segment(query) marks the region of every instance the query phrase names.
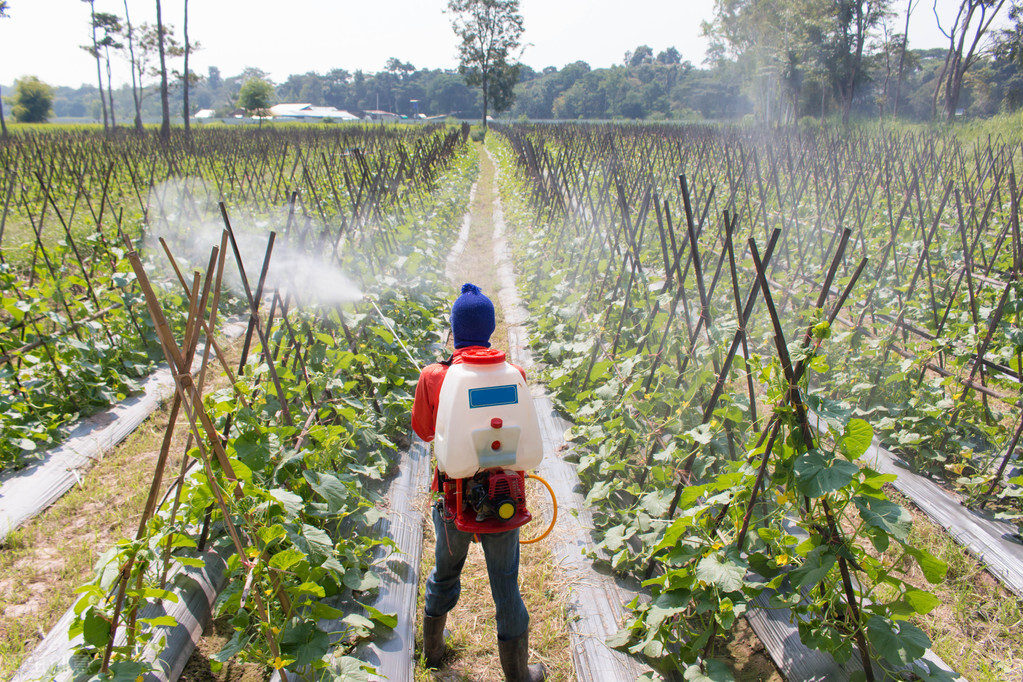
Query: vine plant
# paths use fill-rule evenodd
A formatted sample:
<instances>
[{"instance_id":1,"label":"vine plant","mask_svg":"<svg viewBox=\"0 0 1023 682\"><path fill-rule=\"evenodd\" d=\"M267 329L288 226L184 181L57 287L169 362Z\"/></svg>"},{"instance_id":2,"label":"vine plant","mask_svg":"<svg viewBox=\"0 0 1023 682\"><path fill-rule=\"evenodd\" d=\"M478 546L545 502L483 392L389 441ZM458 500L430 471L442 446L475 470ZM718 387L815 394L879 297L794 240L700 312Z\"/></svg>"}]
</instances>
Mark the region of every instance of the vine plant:
<instances>
[{"instance_id":1,"label":"vine plant","mask_svg":"<svg viewBox=\"0 0 1023 682\"><path fill-rule=\"evenodd\" d=\"M182 482L133 541L123 540L100 558L95 579L80 588L71 635L83 635L78 651L80 670L96 680L133 680L149 671L173 618L159 613L160 602L174 601L173 580L186 580L185 571L205 566L214 551L225 561L228 584L215 603L215 615L227 619L235 632L226 646L210 658L215 668L233 659L279 670L284 679L309 668L326 679L369 679L370 668L353 656L353 648L380 628L394 627L397 617L374 608L368 599L380 584L374 567L395 545L370 530L382 514L380 491L406 433L416 367L407 361L400 344L417 351L423 364L431 357L447 299L438 283L448 246L476 172L475 157L463 150L443 173L429 202L388 225L389 270L358 261L359 249L351 253L345 272L363 281L386 320L360 306L297 308L268 329L265 347L257 344L233 386L205 395L201 404L216 434L229 434L222 444L224 458L210 454L218 445L200 429L185 460L191 464ZM304 421L283 419L285 404ZM333 633L321 629L322 621L339 623Z\"/></svg>"},{"instance_id":2,"label":"vine plant","mask_svg":"<svg viewBox=\"0 0 1023 682\"><path fill-rule=\"evenodd\" d=\"M908 668L925 681L953 678L924 657L930 639L909 619L934 609L938 598L909 581L909 563L917 564L930 584L942 581L946 568L940 560L908 543L911 519L907 511L887 498L883 487L895 477L876 472L860 459L872 442L873 430L866 421L848 416L839 406L813 396L807 400L820 420L812 431L803 404L791 400L806 391L806 376L794 387L781 359L757 368L775 408L756 445L739 461L721 463L718 472L703 483L686 487L678 504L680 512L643 551L661 567L644 585L652 589L652 601L631 603L635 614L613 642L635 653L642 652L685 671L687 679L731 680L726 664L714 659L715 639L751 608L788 608L798 623L801 640L809 647L828 652L840 663L851 659L857 646L863 668L856 677L875 680L873 665L889 674ZM802 357L812 371L827 371L826 357L818 344L829 329L817 327L818 342Z\"/></svg>"},{"instance_id":3,"label":"vine plant","mask_svg":"<svg viewBox=\"0 0 1023 682\"><path fill-rule=\"evenodd\" d=\"M562 228L536 224L538 212L525 209L531 181L523 171L515 198L520 208L505 211L524 226L519 235L534 327L534 352L546 364L545 377L557 404L576 424L567 432L600 540L594 559L642 579L651 594L630 604L633 614L611 643L658 662L660 672L679 671L689 680L731 680L727 665L715 652L737 620L754 608L789 608L804 643L844 662L856 657L861 665L860 679L876 679L876 672L908 671L930 681L953 678L923 657L930 641L911 619L936 607L937 597L913 582L910 574L918 566L929 583L941 582L947 569L941 561L909 543L910 514L887 497L883 487L894 479L875 471L862 459L873 439L873 428L844 405L809 393L810 375L827 376L831 370L824 343L831 335L831 320L818 311L801 318L807 330L796 344L787 344L773 308L760 321L770 321L777 359L768 362L755 353L734 356L733 372L762 386L755 397L731 383L702 419L724 356L721 344L750 324L723 317L705 328L706 342L692 344L681 321L673 328L675 302L664 281L669 278L669 251L662 241L666 269L656 268L660 252L639 267L631 254L615 254L612 238L589 237L586 217L567 216ZM769 291L761 262L753 257L765 297ZM630 229L625 217L618 236L625 245ZM587 256L579 268L579 247L589 244Z\"/></svg>"}]
</instances>

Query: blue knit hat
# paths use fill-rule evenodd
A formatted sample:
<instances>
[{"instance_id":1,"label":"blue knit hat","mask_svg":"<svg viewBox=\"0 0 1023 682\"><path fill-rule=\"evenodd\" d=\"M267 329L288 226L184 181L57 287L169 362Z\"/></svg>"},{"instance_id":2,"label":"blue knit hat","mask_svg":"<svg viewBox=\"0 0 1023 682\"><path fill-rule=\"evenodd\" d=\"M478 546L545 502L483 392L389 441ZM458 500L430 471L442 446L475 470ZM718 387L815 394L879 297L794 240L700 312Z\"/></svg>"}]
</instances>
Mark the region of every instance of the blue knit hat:
<instances>
[{"instance_id":1,"label":"blue knit hat","mask_svg":"<svg viewBox=\"0 0 1023 682\"><path fill-rule=\"evenodd\" d=\"M490 347L490 338L496 327L494 306L489 298L483 294L478 286L466 282L461 289L461 295L457 298L452 307L450 321L456 349L471 346Z\"/></svg>"}]
</instances>

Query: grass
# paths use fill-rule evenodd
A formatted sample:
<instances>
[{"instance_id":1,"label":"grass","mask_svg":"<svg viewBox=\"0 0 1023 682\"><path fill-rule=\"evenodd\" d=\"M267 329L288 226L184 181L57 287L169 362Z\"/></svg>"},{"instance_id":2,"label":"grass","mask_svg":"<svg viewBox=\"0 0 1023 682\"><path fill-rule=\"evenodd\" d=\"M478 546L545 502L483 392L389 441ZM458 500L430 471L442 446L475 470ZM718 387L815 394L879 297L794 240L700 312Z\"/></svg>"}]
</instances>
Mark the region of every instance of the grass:
<instances>
[{"instance_id":1,"label":"grass","mask_svg":"<svg viewBox=\"0 0 1023 682\"><path fill-rule=\"evenodd\" d=\"M932 648L946 663L972 681L1017 681L1023 678L1023 612L1020 600L1000 583L973 557L941 528L932 522L904 496L893 490L887 490L889 497L910 511L915 519L909 542L932 553L949 566L945 580L939 585L928 585L914 563L911 574L919 587L934 592L941 601L940 605L925 616L918 617L915 621L932 639Z\"/></svg>"},{"instance_id":2,"label":"grass","mask_svg":"<svg viewBox=\"0 0 1023 682\"><path fill-rule=\"evenodd\" d=\"M169 407L168 401L119 445L82 476L81 483L46 511L9 535L0 552L0 679L8 679L78 597L72 591L92 578L95 561L106 549L121 538L134 537L149 491L156 462L168 421ZM164 486L179 471L186 435L183 417L179 419L166 469ZM212 364L207 381L219 386L225 379L217 379ZM194 678L240 681L245 677Z\"/></svg>"},{"instance_id":3,"label":"grass","mask_svg":"<svg viewBox=\"0 0 1023 682\"><path fill-rule=\"evenodd\" d=\"M82 482L48 510L11 534L0 553L0 613L4 614L0 627L0 678L7 679L77 598L72 590L92 578L94 562L103 551L121 537L133 537L146 499L166 419L165 409L148 420L117 448L83 476Z\"/></svg>"}]
</instances>

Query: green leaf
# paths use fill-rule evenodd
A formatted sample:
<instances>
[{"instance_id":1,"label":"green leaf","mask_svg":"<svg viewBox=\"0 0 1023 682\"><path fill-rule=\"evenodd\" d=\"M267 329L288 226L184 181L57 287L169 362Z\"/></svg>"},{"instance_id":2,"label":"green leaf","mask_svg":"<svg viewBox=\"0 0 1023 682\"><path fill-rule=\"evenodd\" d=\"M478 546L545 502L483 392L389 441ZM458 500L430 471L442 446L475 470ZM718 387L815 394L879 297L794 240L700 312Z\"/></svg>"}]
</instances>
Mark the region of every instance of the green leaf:
<instances>
[{"instance_id":1,"label":"green leaf","mask_svg":"<svg viewBox=\"0 0 1023 682\"><path fill-rule=\"evenodd\" d=\"M150 599L168 601L178 604L179 598L177 594L169 590L164 590L153 588L144 588L140 590L132 590L128 592L134 594L144 599Z\"/></svg>"},{"instance_id":2,"label":"green leaf","mask_svg":"<svg viewBox=\"0 0 1023 682\"><path fill-rule=\"evenodd\" d=\"M908 589L904 596L905 601L919 614L927 614L940 604L940 599L935 595L927 591L916 589Z\"/></svg>"},{"instance_id":3,"label":"green leaf","mask_svg":"<svg viewBox=\"0 0 1023 682\"><path fill-rule=\"evenodd\" d=\"M872 443L873 437L873 427L863 419L853 418L846 425L840 444L841 449L844 454L851 459L855 460L864 454Z\"/></svg>"},{"instance_id":4,"label":"green leaf","mask_svg":"<svg viewBox=\"0 0 1023 682\"><path fill-rule=\"evenodd\" d=\"M397 623L397 617L395 613L385 613L367 604L356 601L366 609L371 619L390 629L396 628Z\"/></svg>"},{"instance_id":5,"label":"green leaf","mask_svg":"<svg viewBox=\"0 0 1023 682\"><path fill-rule=\"evenodd\" d=\"M344 612L321 602L313 602L310 607L311 615L317 619L332 620L338 619L344 616Z\"/></svg>"},{"instance_id":6,"label":"green leaf","mask_svg":"<svg viewBox=\"0 0 1023 682\"><path fill-rule=\"evenodd\" d=\"M930 584L939 584L944 580L948 567L947 563L942 561L925 550L908 546L904 546L906 553L915 558L925 577Z\"/></svg>"},{"instance_id":7,"label":"green leaf","mask_svg":"<svg viewBox=\"0 0 1023 682\"><path fill-rule=\"evenodd\" d=\"M345 586L354 591L366 591L377 588L380 583L379 577L374 573L370 571L365 572L355 567L346 570L343 580Z\"/></svg>"},{"instance_id":8,"label":"green leaf","mask_svg":"<svg viewBox=\"0 0 1023 682\"><path fill-rule=\"evenodd\" d=\"M328 508L331 513L336 513L346 507L349 501L350 493L341 481L327 473L305 470L303 474L310 487L328 503Z\"/></svg>"},{"instance_id":9,"label":"green leaf","mask_svg":"<svg viewBox=\"0 0 1023 682\"><path fill-rule=\"evenodd\" d=\"M295 666L304 666L320 659L328 653L330 642L328 633L319 630L313 621L303 621L296 617L291 620L286 627L281 640L281 651L282 657L293 658Z\"/></svg>"},{"instance_id":10,"label":"green leaf","mask_svg":"<svg viewBox=\"0 0 1023 682\"><path fill-rule=\"evenodd\" d=\"M808 553L801 566L791 573L793 584L799 587L812 588L822 581L834 566L838 558L825 546L819 546Z\"/></svg>"},{"instance_id":11,"label":"green leaf","mask_svg":"<svg viewBox=\"0 0 1023 682\"><path fill-rule=\"evenodd\" d=\"M298 517L304 510L304 501L300 496L285 489L273 489L268 492L275 499L283 505L286 515L286 520L292 520Z\"/></svg>"},{"instance_id":12,"label":"green leaf","mask_svg":"<svg viewBox=\"0 0 1023 682\"><path fill-rule=\"evenodd\" d=\"M710 585L715 585L725 592L732 592L741 590L746 572L746 567L721 556L715 552L702 559L697 566L696 573L697 580L701 580Z\"/></svg>"},{"instance_id":13,"label":"green leaf","mask_svg":"<svg viewBox=\"0 0 1023 682\"><path fill-rule=\"evenodd\" d=\"M311 563L318 565L328 558L332 558L334 553L334 547L333 542L328 534L321 529L307 524L303 524L302 529L302 538L304 538Z\"/></svg>"},{"instance_id":14,"label":"green leaf","mask_svg":"<svg viewBox=\"0 0 1023 682\"><path fill-rule=\"evenodd\" d=\"M362 661L351 656L344 656L339 663L335 663L333 667L338 676L338 678L347 682L368 682L372 679L375 679L374 674L376 670Z\"/></svg>"},{"instance_id":15,"label":"green leaf","mask_svg":"<svg viewBox=\"0 0 1023 682\"><path fill-rule=\"evenodd\" d=\"M139 618L139 621L146 623L154 627L177 627L177 621L175 617L167 615L160 616L151 618Z\"/></svg>"},{"instance_id":16,"label":"green leaf","mask_svg":"<svg viewBox=\"0 0 1023 682\"><path fill-rule=\"evenodd\" d=\"M322 598L326 595L323 587L313 582L305 582L293 588L293 594L298 595L303 595L307 594L318 598Z\"/></svg>"},{"instance_id":17,"label":"green leaf","mask_svg":"<svg viewBox=\"0 0 1023 682\"><path fill-rule=\"evenodd\" d=\"M912 524L912 517L905 509L889 500L858 496L853 498L854 503L859 510L864 521L870 525L883 530L904 543L908 537Z\"/></svg>"},{"instance_id":18,"label":"green leaf","mask_svg":"<svg viewBox=\"0 0 1023 682\"><path fill-rule=\"evenodd\" d=\"M829 462L819 451L810 451L797 458L794 464L794 470L798 490L803 494L811 498L818 498L828 493L848 485L859 469L854 463L841 459L833 459Z\"/></svg>"},{"instance_id":19,"label":"green leaf","mask_svg":"<svg viewBox=\"0 0 1023 682\"><path fill-rule=\"evenodd\" d=\"M343 618L343 622L350 627L367 635L374 629L374 625L373 621L360 614L351 613Z\"/></svg>"},{"instance_id":20,"label":"green leaf","mask_svg":"<svg viewBox=\"0 0 1023 682\"><path fill-rule=\"evenodd\" d=\"M896 663L908 664L922 657L930 645L930 640L922 630L908 622L889 623L886 619L877 616L873 616L867 620L867 636L870 643L881 656L891 662Z\"/></svg>"},{"instance_id":21,"label":"green leaf","mask_svg":"<svg viewBox=\"0 0 1023 682\"><path fill-rule=\"evenodd\" d=\"M273 568L281 570L288 570L293 566L306 558L306 554L295 548L288 548L275 554L270 558L269 565Z\"/></svg>"},{"instance_id":22,"label":"green leaf","mask_svg":"<svg viewBox=\"0 0 1023 682\"><path fill-rule=\"evenodd\" d=\"M110 622L93 608L85 615L83 626L83 636L86 643L96 647L104 647L108 644L110 637Z\"/></svg>"},{"instance_id":23,"label":"green leaf","mask_svg":"<svg viewBox=\"0 0 1023 682\"><path fill-rule=\"evenodd\" d=\"M687 667L684 673L684 679L688 682L733 682L734 678L727 664L721 661L713 659L708 659L703 661L703 668L698 664L691 665Z\"/></svg>"},{"instance_id":24,"label":"green leaf","mask_svg":"<svg viewBox=\"0 0 1023 682\"><path fill-rule=\"evenodd\" d=\"M250 430L238 435L233 439L232 444L238 459L244 463L250 470L263 470L268 466L270 450L268 435L257 430Z\"/></svg>"},{"instance_id":25,"label":"green leaf","mask_svg":"<svg viewBox=\"0 0 1023 682\"><path fill-rule=\"evenodd\" d=\"M148 670L148 664L140 661L121 660L123 661L115 661L110 664L110 673L109 682L134 682Z\"/></svg>"},{"instance_id":26,"label":"green leaf","mask_svg":"<svg viewBox=\"0 0 1023 682\"><path fill-rule=\"evenodd\" d=\"M622 525L617 525L607 530L603 541L601 545L610 552L615 552L622 547L626 539L632 535L631 530Z\"/></svg>"}]
</instances>

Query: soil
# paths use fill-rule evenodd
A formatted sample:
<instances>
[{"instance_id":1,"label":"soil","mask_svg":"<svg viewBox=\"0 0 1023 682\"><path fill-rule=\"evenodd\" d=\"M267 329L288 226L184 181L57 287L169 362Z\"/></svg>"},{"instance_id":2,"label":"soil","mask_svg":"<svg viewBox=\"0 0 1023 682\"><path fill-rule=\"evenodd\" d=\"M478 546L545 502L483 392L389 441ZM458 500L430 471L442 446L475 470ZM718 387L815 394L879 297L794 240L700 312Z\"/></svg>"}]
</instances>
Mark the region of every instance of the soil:
<instances>
[{"instance_id":1,"label":"soil","mask_svg":"<svg viewBox=\"0 0 1023 682\"><path fill-rule=\"evenodd\" d=\"M204 629L203 636L186 665L179 680L183 682L266 682L272 674L262 666L254 664L243 664L232 661L224 664L219 671L213 672L211 657L226 645L235 632L227 619L216 619Z\"/></svg>"}]
</instances>

